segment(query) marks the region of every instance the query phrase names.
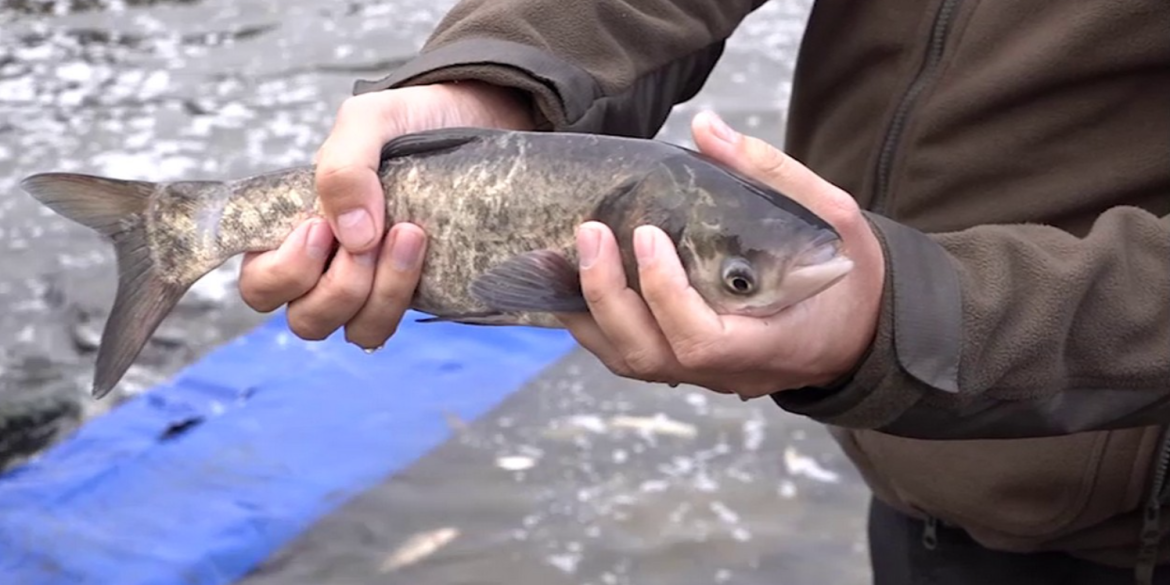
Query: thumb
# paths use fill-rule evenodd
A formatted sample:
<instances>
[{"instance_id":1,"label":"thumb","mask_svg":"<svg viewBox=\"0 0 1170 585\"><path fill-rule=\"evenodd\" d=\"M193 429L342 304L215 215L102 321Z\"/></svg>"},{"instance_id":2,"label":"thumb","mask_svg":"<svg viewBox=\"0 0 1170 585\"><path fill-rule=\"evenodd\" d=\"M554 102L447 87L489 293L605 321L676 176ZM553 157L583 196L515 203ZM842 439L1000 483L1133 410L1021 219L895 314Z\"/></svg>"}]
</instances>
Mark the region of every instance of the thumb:
<instances>
[{"instance_id":1,"label":"thumb","mask_svg":"<svg viewBox=\"0 0 1170 585\"><path fill-rule=\"evenodd\" d=\"M700 152L726 167L765 184L805 206L835 225L857 212L856 202L848 194L819 176L797 160L762 139L735 131L713 112L703 111L695 116L692 123L693 138Z\"/></svg>"},{"instance_id":2,"label":"thumb","mask_svg":"<svg viewBox=\"0 0 1170 585\"><path fill-rule=\"evenodd\" d=\"M382 145L399 133L395 108L399 106L391 95L368 95L348 98L341 108L332 131L318 152L316 159L316 187L323 212L342 246L353 255L374 251L385 232L385 199L377 173Z\"/></svg>"},{"instance_id":3,"label":"thumb","mask_svg":"<svg viewBox=\"0 0 1170 585\"><path fill-rule=\"evenodd\" d=\"M765 141L755 137L742 134L732 129L715 112L703 111L695 116L692 123L693 138L700 151L717 162L749 177L761 181L793 198L799 198L799 194L818 188L824 181L799 162Z\"/></svg>"}]
</instances>

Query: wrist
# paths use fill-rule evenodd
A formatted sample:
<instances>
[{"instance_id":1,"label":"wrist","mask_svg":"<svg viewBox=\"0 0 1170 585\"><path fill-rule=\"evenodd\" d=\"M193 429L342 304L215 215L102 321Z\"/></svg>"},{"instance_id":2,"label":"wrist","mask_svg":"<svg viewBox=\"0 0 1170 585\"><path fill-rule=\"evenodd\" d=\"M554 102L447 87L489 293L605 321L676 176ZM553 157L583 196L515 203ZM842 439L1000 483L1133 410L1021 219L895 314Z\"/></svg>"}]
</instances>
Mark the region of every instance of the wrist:
<instances>
[{"instance_id":1,"label":"wrist","mask_svg":"<svg viewBox=\"0 0 1170 585\"><path fill-rule=\"evenodd\" d=\"M842 289L842 298L845 309L842 314L849 316L839 322L839 333L833 346L837 351L831 352L819 374L809 385L824 388L839 387L848 383L871 355L876 341L886 295L887 278L883 245L866 217L858 211L839 223L839 228L846 242L846 250L855 263L854 271L838 284Z\"/></svg>"},{"instance_id":2,"label":"wrist","mask_svg":"<svg viewBox=\"0 0 1170 585\"><path fill-rule=\"evenodd\" d=\"M450 94L466 108L466 112L477 125L488 127L513 130L533 130L536 126L532 111L531 99L525 92L512 88L475 80L465 80L437 83L435 87Z\"/></svg>"}]
</instances>

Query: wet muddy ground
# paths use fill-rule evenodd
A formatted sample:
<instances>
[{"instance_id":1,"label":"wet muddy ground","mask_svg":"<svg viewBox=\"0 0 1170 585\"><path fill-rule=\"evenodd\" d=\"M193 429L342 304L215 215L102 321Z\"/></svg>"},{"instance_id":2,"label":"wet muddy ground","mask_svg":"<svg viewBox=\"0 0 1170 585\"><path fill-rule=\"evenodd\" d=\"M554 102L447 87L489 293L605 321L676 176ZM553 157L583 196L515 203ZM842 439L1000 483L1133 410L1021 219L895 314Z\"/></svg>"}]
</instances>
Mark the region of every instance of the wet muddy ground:
<instances>
[{"instance_id":1,"label":"wet muddy ground","mask_svg":"<svg viewBox=\"0 0 1170 585\"><path fill-rule=\"evenodd\" d=\"M170 375L209 349L246 331L264 318L239 302L234 261L200 282L163 326L111 399L96 403L87 397L96 341L116 284L112 251L93 234L52 215L16 188L21 177L44 170L68 170L151 180L235 177L309 161L356 78L379 78L415 51L452 1L164 0L11 0L0 4L0 261L0 438L0 466L13 465L68 433L70 429ZM309 533L250 579L256 583L364 583L378 575L387 550L419 531L453 528L460 536L426 562L401 572L402 582L499 582L495 575L519 582L564 583L674 582L863 583L867 574L863 544L864 487L822 428L781 412L766 402L743 404L696 390L664 389L614 379L586 354L576 354L513 397L493 415L470 424L465 434ZM751 17L731 41L724 59L700 95L677 109L661 137L688 144L688 118L701 107L713 107L736 126L780 143L792 63L809 2L774 0ZM613 420L640 421L660 411L680 422L674 433L630 430Z\"/></svg>"}]
</instances>

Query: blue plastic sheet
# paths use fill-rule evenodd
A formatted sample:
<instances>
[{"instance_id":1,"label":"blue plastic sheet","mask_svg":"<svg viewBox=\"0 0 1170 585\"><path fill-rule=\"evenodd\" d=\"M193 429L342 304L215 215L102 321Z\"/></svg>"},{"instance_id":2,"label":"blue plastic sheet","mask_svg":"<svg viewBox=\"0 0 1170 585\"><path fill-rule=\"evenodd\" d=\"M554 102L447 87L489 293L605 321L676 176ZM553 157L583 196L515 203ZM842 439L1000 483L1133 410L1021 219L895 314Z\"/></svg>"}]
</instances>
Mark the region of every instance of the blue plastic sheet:
<instances>
[{"instance_id":1,"label":"blue plastic sheet","mask_svg":"<svg viewBox=\"0 0 1170 585\"><path fill-rule=\"evenodd\" d=\"M325 514L414 461L449 438L448 415L470 420L483 414L574 347L574 340L564 331L413 322L421 315L410 313L386 348L371 355L345 342L340 333L323 342L306 343L289 334L283 313L253 332L217 350L167 383L95 420L35 462L0 477L0 585L226 585L238 579Z\"/></svg>"}]
</instances>

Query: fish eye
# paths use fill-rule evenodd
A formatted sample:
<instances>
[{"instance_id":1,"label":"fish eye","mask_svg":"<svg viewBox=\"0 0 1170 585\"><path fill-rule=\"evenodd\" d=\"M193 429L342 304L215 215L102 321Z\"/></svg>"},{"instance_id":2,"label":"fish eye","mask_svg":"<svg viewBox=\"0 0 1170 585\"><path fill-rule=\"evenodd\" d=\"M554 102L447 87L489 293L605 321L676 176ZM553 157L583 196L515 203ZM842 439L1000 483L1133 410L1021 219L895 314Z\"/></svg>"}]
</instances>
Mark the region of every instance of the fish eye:
<instances>
[{"instance_id":1,"label":"fish eye","mask_svg":"<svg viewBox=\"0 0 1170 585\"><path fill-rule=\"evenodd\" d=\"M731 258L724 262L723 271L723 282L728 291L738 295L750 295L756 290L756 278L755 273L751 265L745 260L741 258Z\"/></svg>"}]
</instances>

